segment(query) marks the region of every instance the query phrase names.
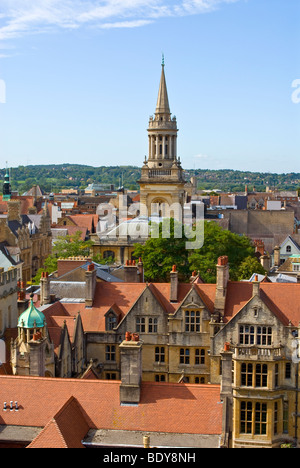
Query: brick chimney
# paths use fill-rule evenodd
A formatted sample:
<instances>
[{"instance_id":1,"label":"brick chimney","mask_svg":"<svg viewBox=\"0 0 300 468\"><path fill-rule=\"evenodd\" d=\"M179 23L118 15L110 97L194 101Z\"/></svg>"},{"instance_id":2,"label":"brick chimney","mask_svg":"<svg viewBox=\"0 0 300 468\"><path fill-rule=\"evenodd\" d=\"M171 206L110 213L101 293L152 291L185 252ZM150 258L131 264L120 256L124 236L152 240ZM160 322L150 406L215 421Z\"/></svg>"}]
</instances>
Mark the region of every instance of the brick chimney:
<instances>
[{"instance_id":1,"label":"brick chimney","mask_svg":"<svg viewBox=\"0 0 300 468\"><path fill-rule=\"evenodd\" d=\"M227 256L219 257L217 265L217 281L216 286L215 307L215 311L219 311L222 315L224 314L225 304L226 300L227 286L229 279L229 265Z\"/></svg>"},{"instance_id":2,"label":"brick chimney","mask_svg":"<svg viewBox=\"0 0 300 468\"><path fill-rule=\"evenodd\" d=\"M139 335L127 332L125 340L119 345L121 362L121 375L120 398L120 404L139 404L141 392L142 372L142 344L139 338Z\"/></svg>"},{"instance_id":3,"label":"brick chimney","mask_svg":"<svg viewBox=\"0 0 300 468\"><path fill-rule=\"evenodd\" d=\"M41 277L40 284L40 302L41 306L46 305L51 303L50 288L50 280L49 275L47 272L43 272Z\"/></svg>"},{"instance_id":4,"label":"brick chimney","mask_svg":"<svg viewBox=\"0 0 300 468\"><path fill-rule=\"evenodd\" d=\"M170 291L170 301L176 303L178 302L178 285L179 287L178 278L178 274L177 270L176 265L174 265L171 272L170 273L170 280L171 284Z\"/></svg>"},{"instance_id":5,"label":"brick chimney","mask_svg":"<svg viewBox=\"0 0 300 468\"><path fill-rule=\"evenodd\" d=\"M263 241L259 239L257 240L255 240L254 243L255 248L255 252L260 254L261 256L265 254L265 245Z\"/></svg>"},{"instance_id":6,"label":"brick chimney","mask_svg":"<svg viewBox=\"0 0 300 468\"><path fill-rule=\"evenodd\" d=\"M24 282L19 281L17 285L18 287L18 312L19 316L26 310L28 309L29 300L27 299L26 298L26 283Z\"/></svg>"},{"instance_id":7,"label":"brick chimney","mask_svg":"<svg viewBox=\"0 0 300 468\"><path fill-rule=\"evenodd\" d=\"M85 274L86 284L86 291L85 304L87 308L91 308L93 305L96 286L97 278L97 273L94 264L89 264L87 270Z\"/></svg>"},{"instance_id":8,"label":"brick chimney","mask_svg":"<svg viewBox=\"0 0 300 468\"><path fill-rule=\"evenodd\" d=\"M139 282L138 269L137 265L136 267L136 262L135 260L131 261L132 260L127 260L125 265L124 266L124 279L125 283L135 283Z\"/></svg>"},{"instance_id":9,"label":"brick chimney","mask_svg":"<svg viewBox=\"0 0 300 468\"><path fill-rule=\"evenodd\" d=\"M91 258L83 257L70 257L66 259L58 259L57 276L60 277L76 269L81 266L85 265L88 262L92 263L92 259Z\"/></svg>"}]
</instances>

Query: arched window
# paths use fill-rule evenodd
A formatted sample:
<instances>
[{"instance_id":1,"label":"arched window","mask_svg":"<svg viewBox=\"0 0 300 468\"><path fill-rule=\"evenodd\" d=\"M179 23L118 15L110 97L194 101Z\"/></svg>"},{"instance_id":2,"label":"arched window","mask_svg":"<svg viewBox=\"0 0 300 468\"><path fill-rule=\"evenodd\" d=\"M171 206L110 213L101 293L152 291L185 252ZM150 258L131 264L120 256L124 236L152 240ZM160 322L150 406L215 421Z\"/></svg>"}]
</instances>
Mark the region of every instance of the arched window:
<instances>
[{"instance_id":1,"label":"arched window","mask_svg":"<svg viewBox=\"0 0 300 468\"><path fill-rule=\"evenodd\" d=\"M290 245L289 244L286 248L286 253L291 253L292 249Z\"/></svg>"}]
</instances>

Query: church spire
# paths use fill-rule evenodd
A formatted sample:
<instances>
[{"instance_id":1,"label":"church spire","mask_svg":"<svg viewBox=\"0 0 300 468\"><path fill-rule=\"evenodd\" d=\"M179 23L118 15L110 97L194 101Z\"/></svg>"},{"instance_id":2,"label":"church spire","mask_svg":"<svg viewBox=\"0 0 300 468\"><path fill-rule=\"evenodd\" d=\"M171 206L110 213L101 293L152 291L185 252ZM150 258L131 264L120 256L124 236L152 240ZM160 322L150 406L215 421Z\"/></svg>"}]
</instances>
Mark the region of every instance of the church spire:
<instances>
[{"instance_id":1,"label":"church spire","mask_svg":"<svg viewBox=\"0 0 300 468\"><path fill-rule=\"evenodd\" d=\"M165 75L165 71L164 70L165 66L164 55L162 57L162 69L158 98L157 103L156 110L155 114L171 114L169 104L167 88Z\"/></svg>"}]
</instances>

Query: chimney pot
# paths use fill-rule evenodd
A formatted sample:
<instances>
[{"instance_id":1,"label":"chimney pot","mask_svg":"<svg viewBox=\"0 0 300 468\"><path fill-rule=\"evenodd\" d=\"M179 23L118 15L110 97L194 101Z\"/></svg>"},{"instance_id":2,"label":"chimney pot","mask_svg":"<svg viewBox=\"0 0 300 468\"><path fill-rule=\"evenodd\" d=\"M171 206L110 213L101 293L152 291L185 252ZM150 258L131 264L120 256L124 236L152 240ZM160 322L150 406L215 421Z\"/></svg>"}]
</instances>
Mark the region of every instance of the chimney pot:
<instances>
[{"instance_id":1,"label":"chimney pot","mask_svg":"<svg viewBox=\"0 0 300 468\"><path fill-rule=\"evenodd\" d=\"M226 342L224 346L224 350L225 352L229 352L230 350L230 343L228 342Z\"/></svg>"},{"instance_id":2,"label":"chimney pot","mask_svg":"<svg viewBox=\"0 0 300 468\"><path fill-rule=\"evenodd\" d=\"M252 284L253 284L253 296L259 296L260 286L260 282L258 280L258 276L256 275L254 280Z\"/></svg>"},{"instance_id":3,"label":"chimney pot","mask_svg":"<svg viewBox=\"0 0 300 468\"><path fill-rule=\"evenodd\" d=\"M125 336L125 340L128 342L131 341L131 333L130 332L126 332Z\"/></svg>"}]
</instances>

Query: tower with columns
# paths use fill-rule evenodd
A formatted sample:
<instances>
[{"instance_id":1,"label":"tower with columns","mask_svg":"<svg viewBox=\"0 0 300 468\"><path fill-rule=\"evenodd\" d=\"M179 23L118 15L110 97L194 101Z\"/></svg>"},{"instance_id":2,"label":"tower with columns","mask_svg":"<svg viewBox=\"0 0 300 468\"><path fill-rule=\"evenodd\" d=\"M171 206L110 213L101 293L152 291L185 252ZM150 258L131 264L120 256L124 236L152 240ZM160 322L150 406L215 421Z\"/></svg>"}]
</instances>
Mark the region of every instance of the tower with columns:
<instances>
[{"instance_id":1,"label":"tower with columns","mask_svg":"<svg viewBox=\"0 0 300 468\"><path fill-rule=\"evenodd\" d=\"M142 216L146 216L157 215L161 217L173 217L178 220L182 219L183 206L185 202L185 182L181 165L177 152L177 138L178 130L176 116L172 117L170 109L165 74L165 65L163 58L161 76L158 97L156 108L154 116L150 117L148 130L149 150L148 159L146 156L142 170L140 182L140 212Z\"/></svg>"}]
</instances>

